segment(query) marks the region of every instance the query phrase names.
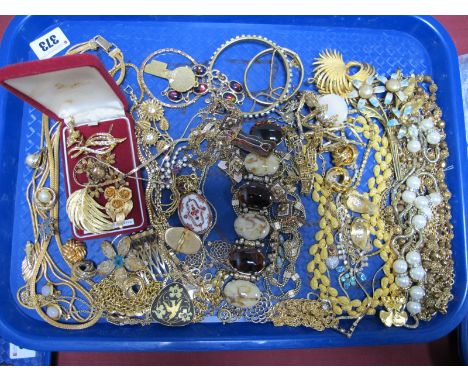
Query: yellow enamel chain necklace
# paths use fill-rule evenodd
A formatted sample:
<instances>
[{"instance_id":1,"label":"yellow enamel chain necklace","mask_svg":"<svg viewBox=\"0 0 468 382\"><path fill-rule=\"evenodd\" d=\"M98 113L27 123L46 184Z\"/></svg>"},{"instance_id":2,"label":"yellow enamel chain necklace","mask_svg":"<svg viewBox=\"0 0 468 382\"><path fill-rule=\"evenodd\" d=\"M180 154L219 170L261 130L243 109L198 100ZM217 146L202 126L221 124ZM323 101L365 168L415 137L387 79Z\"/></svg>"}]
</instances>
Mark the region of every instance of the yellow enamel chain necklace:
<instances>
[{"instance_id":1,"label":"yellow enamel chain necklace","mask_svg":"<svg viewBox=\"0 0 468 382\"><path fill-rule=\"evenodd\" d=\"M326 264L326 260L329 256L329 247L334 244L334 232L340 225L337 215L337 207L332 197L332 191L322 175L315 173L314 180L312 198L318 205L318 212L321 217L319 224L320 228L315 237L317 243L310 247L309 252L314 259L308 263L307 269L312 277L310 283L311 288L318 293L321 299L330 301L333 311L337 315L346 314L351 317L357 317L366 314L375 314L375 308L381 304L381 299L389 294L396 285L389 286L393 281L393 276L391 272L391 267L393 260L389 245L391 236L379 211L373 216L362 214L362 218L368 222L370 227L370 233L375 236L373 244L378 250L379 256L385 263L382 269L385 275L380 281L380 287L373 290L371 294L366 292L366 296L363 300L357 299L351 299L347 293L341 293L331 285L329 271ZM374 157L376 162L373 170L374 176L368 179L367 184L370 192L362 194L367 197L376 205L380 205L383 195L389 186L389 181L392 176L391 166L392 162L392 156L388 148L389 143L387 137L380 137L379 127L375 124L368 124L365 118L358 116L355 129L358 133L362 133L365 138L370 140L370 145L375 151Z\"/></svg>"}]
</instances>

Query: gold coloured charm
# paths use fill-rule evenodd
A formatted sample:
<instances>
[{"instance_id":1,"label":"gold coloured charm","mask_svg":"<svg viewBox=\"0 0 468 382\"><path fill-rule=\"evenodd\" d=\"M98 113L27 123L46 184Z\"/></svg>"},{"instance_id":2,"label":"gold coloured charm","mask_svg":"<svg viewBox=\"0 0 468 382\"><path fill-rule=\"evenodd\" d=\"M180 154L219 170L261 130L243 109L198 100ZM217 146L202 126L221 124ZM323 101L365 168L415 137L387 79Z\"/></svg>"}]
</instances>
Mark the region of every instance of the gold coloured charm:
<instances>
[{"instance_id":1,"label":"gold coloured charm","mask_svg":"<svg viewBox=\"0 0 468 382\"><path fill-rule=\"evenodd\" d=\"M171 326L184 326L190 324L194 317L194 308L188 292L182 284L178 282L174 282L164 287L154 301L151 308L151 315L154 320L162 325Z\"/></svg>"},{"instance_id":2,"label":"gold coloured charm","mask_svg":"<svg viewBox=\"0 0 468 382\"><path fill-rule=\"evenodd\" d=\"M77 144L80 145L82 144L84 139L81 133L77 130L73 128L71 128L68 136L66 142L66 147L68 148L72 146Z\"/></svg>"},{"instance_id":3,"label":"gold coloured charm","mask_svg":"<svg viewBox=\"0 0 468 382\"><path fill-rule=\"evenodd\" d=\"M160 121L164 115L164 111L163 107L159 101L155 99L150 99L141 103L141 104L137 109L137 113L139 118L143 120L150 121Z\"/></svg>"},{"instance_id":4,"label":"gold coloured charm","mask_svg":"<svg viewBox=\"0 0 468 382\"><path fill-rule=\"evenodd\" d=\"M164 142L169 138L164 134L169 128L169 122L164 116L164 110L160 101L155 99L150 99L141 103L137 110L137 114L139 118L136 124L136 132L138 140L143 144L149 146L159 145L158 143Z\"/></svg>"},{"instance_id":5,"label":"gold coloured charm","mask_svg":"<svg viewBox=\"0 0 468 382\"><path fill-rule=\"evenodd\" d=\"M347 170L341 167L333 167L327 171L326 176L326 180L329 184L332 189L336 192L342 192L347 190L351 185L351 179Z\"/></svg>"},{"instance_id":6,"label":"gold coloured charm","mask_svg":"<svg viewBox=\"0 0 468 382\"><path fill-rule=\"evenodd\" d=\"M195 74L191 68L187 66L182 66L172 70L167 69L167 64L165 63L153 60L148 64L146 65L144 70L145 72L168 80L170 88L176 91L184 93L188 91L197 85L197 82Z\"/></svg>"},{"instance_id":7,"label":"gold coloured charm","mask_svg":"<svg viewBox=\"0 0 468 382\"><path fill-rule=\"evenodd\" d=\"M89 260L83 260L73 264L71 268L73 277L74 277L81 280L88 280L93 278L97 273L96 265L93 261Z\"/></svg>"},{"instance_id":8,"label":"gold coloured charm","mask_svg":"<svg viewBox=\"0 0 468 382\"><path fill-rule=\"evenodd\" d=\"M144 291L145 285L143 281L140 277L133 275L129 276L123 280L121 284L121 288L125 296L129 298L130 299L134 299L138 297L140 295L144 293Z\"/></svg>"},{"instance_id":9,"label":"gold coloured charm","mask_svg":"<svg viewBox=\"0 0 468 382\"><path fill-rule=\"evenodd\" d=\"M182 66L184 67L179 67L172 71L170 73L169 79L168 79L170 87L175 90L181 92L185 92L193 88L197 83L195 75L191 69L186 66Z\"/></svg>"},{"instance_id":10,"label":"gold coloured charm","mask_svg":"<svg viewBox=\"0 0 468 382\"><path fill-rule=\"evenodd\" d=\"M345 63L343 59L342 54L335 50L324 50L314 62L315 67L313 81L316 85L320 93L329 94L331 93L346 97L348 93L352 90L350 83L354 80L364 81L369 77L375 74L375 70L370 64L353 61ZM356 74L351 72L353 68L357 68Z\"/></svg>"},{"instance_id":11,"label":"gold coloured charm","mask_svg":"<svg viewBox=\"0 0 468 382\"><path fill-rule=\"evenodd\" d=\"M337 166L349 166L353 164L356 160L358 156L358 151L355 145L349 143L339 147L332 151L332 155L333 163Z\"/></svg>"},{"instance_id":12,"label":"gold coloured charm","mask_svg":"<svg viewBox=\"0 0 468 382\"><path fill-rule=\"evenodd\" d=\"M370 235L370 230L369 223L365 220L361 218L355 218L351 224L350 236L353 244L362 250L367 250L370 246L370 241L369 243Z\"/></svg>"},{"instance_id":13,"label":"gold coloured charm","mask_svg":"<svg viewBox=\"0 0 468 382\"><path fill-rule=\"evenodd\" d=\"M379 316L382 322L385 326L389 327L393 326L400 327L405 325L408 319L408 315L403 308L406 301L405 297L401 291L397 291L392 293L391 295L383 298L384 307L388 310L382 310L379 312Z\"/></svg>"},{"instance_id":14,"label":"gold coloured charm","mask_svg":"<svg viewBox=\"0 0 468 382\"><path fill-rule=\"evenodd\" d=\"M24 281L29 282L28 281L33 275L34 266L36 261L36 251L33 243L29 241L26 244L24 249L25 253L25 257L22 262L22 276L24 280Z\"/></svg>"},{"instance_id":15,"label":"gold coloured charm","mask_svg":"<svg viewBox=\"0 0 468 382\"><path fill-rule=\"evenodd\" d=\"M69 239L63 246L62 255L66 261L72 264L79 262L84 260L86 256L86 247L83 242L72 239Z\"/></svg>"}]
</instances>

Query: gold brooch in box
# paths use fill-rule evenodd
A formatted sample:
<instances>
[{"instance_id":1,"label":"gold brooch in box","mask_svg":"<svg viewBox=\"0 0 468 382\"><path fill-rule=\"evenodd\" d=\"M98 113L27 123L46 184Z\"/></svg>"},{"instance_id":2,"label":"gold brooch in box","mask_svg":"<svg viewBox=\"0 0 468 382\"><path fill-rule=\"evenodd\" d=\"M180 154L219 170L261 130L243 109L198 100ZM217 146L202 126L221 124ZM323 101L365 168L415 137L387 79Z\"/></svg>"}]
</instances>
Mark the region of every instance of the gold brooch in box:
<instances>
[{"instance_id":1,"label":"gold brooch in box","mask_svg":"<svg viewBox=\"0 0 468 382\"><path fill-rule=\"evenodd\" d=\"M114 186L110 186L105 189L104 194L105 199L106 198L107 202L105 206L106 212L118 226L120 228L124 226L125 217L129 214L133 207L132 196L132 191L128 187L124 187L116 188Z\"/></svg>"}]
</instances>

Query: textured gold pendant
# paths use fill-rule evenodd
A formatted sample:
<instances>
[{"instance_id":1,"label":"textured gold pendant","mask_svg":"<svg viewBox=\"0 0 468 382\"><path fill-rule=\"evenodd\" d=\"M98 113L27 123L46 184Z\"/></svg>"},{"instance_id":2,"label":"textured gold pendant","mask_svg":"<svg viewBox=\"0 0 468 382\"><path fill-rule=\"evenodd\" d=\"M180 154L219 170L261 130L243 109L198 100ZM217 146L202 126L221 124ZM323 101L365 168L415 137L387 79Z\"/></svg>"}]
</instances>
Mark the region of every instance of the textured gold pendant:
<instances>
[{"instance_id":1,"label":"textured gold pendant","mask_svg":"<svg viewBox=\"0 0 468 382\"><path fill-rule=\"evenodd\" d=\"M194 308L192 302L188 293L184 286L180 283L174 282L163 288L152 304L151 311L151 315L154 320L162 325L171 326L184 326L190 324L194 317Z\"/></svg>"},{"instance_id":2,"label":"textured gold pendant","mask_svg":"<svg viewBox=\"0 0 468 382\"><path fill-rule=\"evenodd\" d=\"M353 244L362 250L366 250L369 246L370 232L369 225L366 220L361 218L357 218L353 220L351 226L351 230L350 234Z\"/></svg>"},{"instance_id":3,"label":"textured gold pendant","mask_svg":"<svg viewBox=\"0 0 468 382\"><path fill-rule=\"evenodd\" d=\"M351 211L363 214L375 215L378 211L378 207L367 198L356 191L351 191L344 196L344 201L346 205Z\"/></svg>"}]
</instances>

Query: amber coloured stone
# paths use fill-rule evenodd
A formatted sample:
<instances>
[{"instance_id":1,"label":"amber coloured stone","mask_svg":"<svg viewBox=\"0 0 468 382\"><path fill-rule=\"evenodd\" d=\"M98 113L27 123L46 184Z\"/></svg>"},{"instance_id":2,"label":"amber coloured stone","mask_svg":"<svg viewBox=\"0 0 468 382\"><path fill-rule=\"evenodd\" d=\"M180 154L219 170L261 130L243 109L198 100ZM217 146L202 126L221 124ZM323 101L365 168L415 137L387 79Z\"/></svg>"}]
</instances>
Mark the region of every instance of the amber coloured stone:
<instances>
[{"instance_id":1,"label":"amber coloured stone","mask_svg":"<svg viewBox=\"0 0 468 382\"><path fill-rule=\"evenodd\" d=\"M261 183L257 182L247 182L240 187L238 191L238 197L240 202L244 204L248 207L254 209L262 209L270 206L272 202L272 195L270 191L266 186Z\"/></svg>"},{"instance_id":2,"label":"amber coloured stone","mask_svg":"<svg viewBox=\"0 0 468 382\"><path fill-rule=\"evenodd\" d=\"M272 142L276 145L280 143L282 139L282 131L281 126L271 122L265 121L261 121L253 125L251 129L250 134L254 135L266 141Z\"/></svg>"},{"instance_id":3,"label":"amber coloured stone","mask_svg":"<svg viewBox=\"0 0 468 382\"><path fill-rule=\"evenodd\" d=\"M257 273L261 271L264 267L264 257L262 253L257 249L253 248L240 248L236 247L229 253L229 261L232 267L240 272L245 273Z\"/></svg>"}]
</instances>

